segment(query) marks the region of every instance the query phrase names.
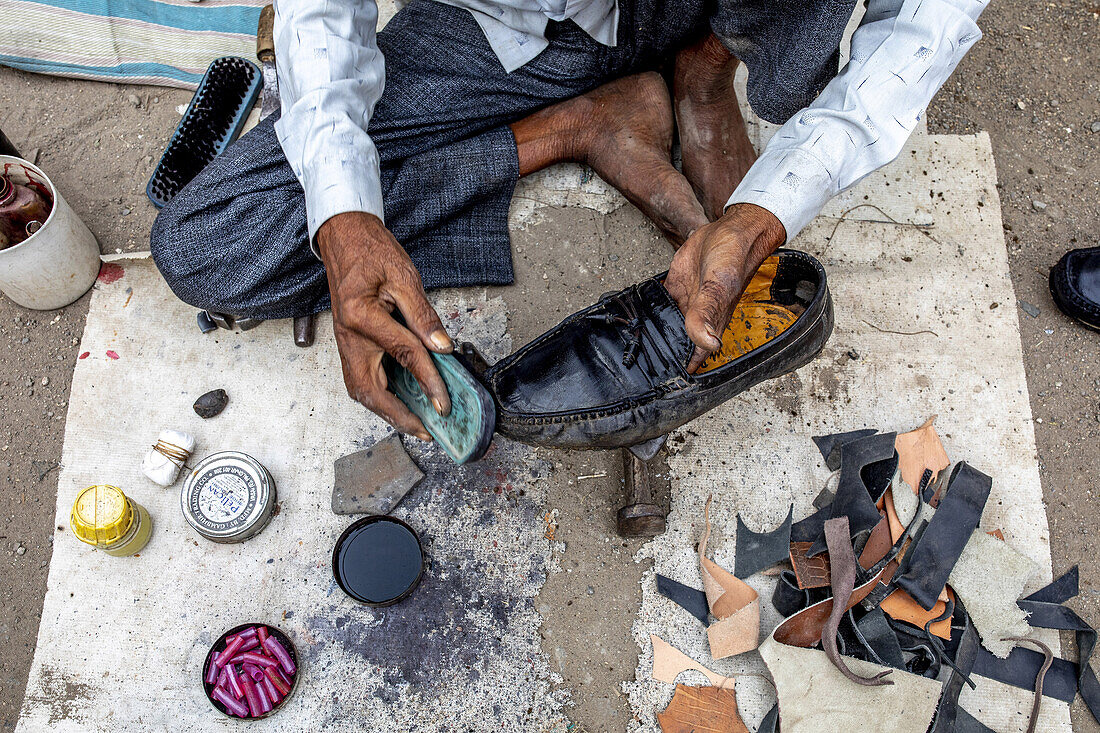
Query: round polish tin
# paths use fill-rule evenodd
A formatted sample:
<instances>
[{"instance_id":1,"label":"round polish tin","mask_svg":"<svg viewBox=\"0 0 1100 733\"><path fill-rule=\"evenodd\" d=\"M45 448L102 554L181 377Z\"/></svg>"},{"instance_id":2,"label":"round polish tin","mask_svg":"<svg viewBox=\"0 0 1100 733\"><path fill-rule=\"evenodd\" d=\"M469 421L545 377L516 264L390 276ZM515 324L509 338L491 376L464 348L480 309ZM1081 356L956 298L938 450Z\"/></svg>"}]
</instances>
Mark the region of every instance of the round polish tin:
<instances>
[{"instance_id":1,"label":"round polish tin","mask_svg":"<svg viewBox=\"0 0 1100 733\"><path fill-rule=\"evenodd\" d=\"M340 588L352 598L369 606L380 607L394 604L408 597L420 582L424 567L424 554L418 537L413 529L402 521L383 515L372 515L356 521L345 530L334 547L332 562L334 576Z\"/></svg>"},{"instance_id":2,"label":"round polish tin","mask_svg":"<svg viewBox=\"0 0 1100 733\"><path fill-rule=\"evenodd\" d=\"M198 534L211 541L222 543L242 542L258 534L271 519L277 498L275 483L267 469L254 458L244 453L233 451L223 451L211 455L202 460L185 479L181 495L181 507L186 521Z\"/></svg>"}]
</instances>

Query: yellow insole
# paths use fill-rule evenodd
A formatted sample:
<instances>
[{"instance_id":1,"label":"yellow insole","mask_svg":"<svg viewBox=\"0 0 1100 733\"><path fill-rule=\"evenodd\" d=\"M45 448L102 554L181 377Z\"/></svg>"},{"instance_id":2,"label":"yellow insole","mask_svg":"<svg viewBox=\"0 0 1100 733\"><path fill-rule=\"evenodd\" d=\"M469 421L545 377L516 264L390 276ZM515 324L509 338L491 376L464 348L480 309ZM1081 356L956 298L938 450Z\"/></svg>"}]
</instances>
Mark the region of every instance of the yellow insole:
<instances>
[{"instance_id":1,"label":"yellow insole","mask_svg":"<svg viewBox=\"0 0 1100 733\"><path fill-rule=\"evenodd\" d=\"M803 310L799 305L783 306L771 299L771 287L778 270L778 257L774 256L766 259L753 277L735 308L730 322L722 335L722 347L705 360L697 373L704 373L724 365L776 338L794 323Z\"/></svg>"}]
</instances>

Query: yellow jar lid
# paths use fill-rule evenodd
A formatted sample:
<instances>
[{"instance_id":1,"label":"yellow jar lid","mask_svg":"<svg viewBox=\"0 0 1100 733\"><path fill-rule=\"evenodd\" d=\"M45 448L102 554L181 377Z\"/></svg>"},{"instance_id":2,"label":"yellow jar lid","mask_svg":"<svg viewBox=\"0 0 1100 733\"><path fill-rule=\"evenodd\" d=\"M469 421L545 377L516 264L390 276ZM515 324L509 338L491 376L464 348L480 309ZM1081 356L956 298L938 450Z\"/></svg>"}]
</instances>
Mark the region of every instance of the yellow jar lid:
<instances>
[{"instance_id":1,"label":"yellow jar lid","mask_svg":"<svg viewBox=\"0 0 1100 733\"><path fill-rule=\"evenodd\" d=\"M70 519L71 528L77 538L86 543L106 548L121 539L129 530L134 520L133 511L129 501L120 489L107 485L97 485L85 489L78 494L74 503Z\"/></svg>"}]
</instances>

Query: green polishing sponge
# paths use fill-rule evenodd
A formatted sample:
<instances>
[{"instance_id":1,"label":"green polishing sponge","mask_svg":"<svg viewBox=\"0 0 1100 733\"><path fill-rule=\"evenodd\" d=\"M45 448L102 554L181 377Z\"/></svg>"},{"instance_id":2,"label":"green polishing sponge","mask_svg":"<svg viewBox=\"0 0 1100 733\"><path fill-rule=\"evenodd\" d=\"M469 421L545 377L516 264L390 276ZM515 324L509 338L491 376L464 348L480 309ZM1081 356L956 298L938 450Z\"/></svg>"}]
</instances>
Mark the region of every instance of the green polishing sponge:
<instances>
[{"instance_id":1,"label":"green polishing sponge","mask_svg":"<svg viewBox=\"0 0 1100 733\"><path fill-rule=\"evenodd\" d=\"M388 355L383 359L389 388L421 421L429 433L458 465L480 459L488 449L495 427L495 405L489 393L454 355L429 352L446 387L451 401L451 409L447 417L439 415L413 375Z\"/></svg>"}]
</instances>

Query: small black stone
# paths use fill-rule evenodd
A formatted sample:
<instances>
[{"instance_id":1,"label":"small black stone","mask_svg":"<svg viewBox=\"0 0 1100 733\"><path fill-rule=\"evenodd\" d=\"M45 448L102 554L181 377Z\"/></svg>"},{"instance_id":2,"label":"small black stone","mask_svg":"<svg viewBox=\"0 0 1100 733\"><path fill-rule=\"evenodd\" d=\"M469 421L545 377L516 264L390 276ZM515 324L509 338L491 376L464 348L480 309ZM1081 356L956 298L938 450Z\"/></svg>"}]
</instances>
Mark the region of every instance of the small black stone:
<instances>
[{"instance_id":1,"label":"small black stone","mask_svg":"<svg viewBox=\"0 0 1100 733\"><path fill-rule=\"evenodd\" d=\"M197 399L193 406L196 413L205 420L219 414L224 410L228 403L228 396L224 389L217 389L204 394Z\"/></svg>"}]
</instances>

